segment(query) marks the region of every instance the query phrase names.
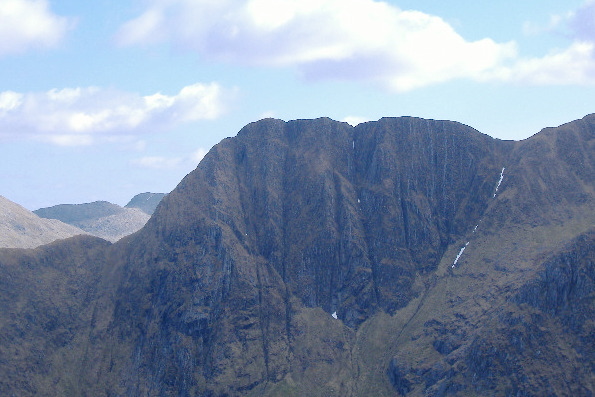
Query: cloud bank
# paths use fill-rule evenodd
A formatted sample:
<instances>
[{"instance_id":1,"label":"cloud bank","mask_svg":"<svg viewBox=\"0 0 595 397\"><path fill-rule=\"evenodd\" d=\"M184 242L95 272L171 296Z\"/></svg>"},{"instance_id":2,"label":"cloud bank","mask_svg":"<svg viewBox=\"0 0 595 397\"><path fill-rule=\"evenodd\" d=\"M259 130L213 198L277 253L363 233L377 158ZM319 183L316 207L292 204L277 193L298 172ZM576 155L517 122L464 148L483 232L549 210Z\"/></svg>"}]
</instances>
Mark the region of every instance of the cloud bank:
<instances>
[{"instance_id":1,"label":"cloud bank","mask_svg":"<svg viewBox=\"0 0 595 397\"><path fill-rule=\"evenodd\" d=\"M595 0L588 0L580 8L575 11L570 13L568 18L569 22L568 22L572 37L577 40L594 43L595 41Z\"/></svg>"},{"instance_id":2,"label":"cloud bank","mask_svg":"<svg viewBox=\"0 0 595 397\"><path fill-rule=\"evenodd\" d=\"M194 51L207 59L247 65L296 68L299 74L308 80L337 79L370 81L396 91L406 91L425 86L462 78L478 81L502 81L535 84L578 84L595 82L593 48L593 43L584 39L585 33L579 27L590 26L577 17L577 40L567 49L553 51L541 58L522 58L515 42L498 43L489 38L475 41L466 40L441 18L416 11L403 10L382 1L368 0L222 0L215 2L204 0L151 0L144 12L121 27L116 37L120 45L147 45L168 43L180 49Z\"/></svg>"},{"instance_id":3,"label":"cloud bank","mask_svg":"<svg viewBox=\"0 0 595 397\"><path fill-rule=\"evenodd\" d=\"M68 18L55 15L49 10L48 0L1 0L0 5L0 56L19 53L35 48L52 48L60 42L72 23Z\"/></svg>"},{"instance_id":4,"label":"cloud bank","mask_svg":"<svg viewBox=\"0 0 595 397\"><path fill-rule=\"evenodd\" d=\"M87 145L102 139L107 141L119 137L163 130L179 124L199 120L215 119L225 112L227 103L233 91L224 89L216 83L203 84L197 83L183 88L175 95L167 95L160 93L144 96L134 93L96 87L55 89L40 93L19 93L11 91L0 92L0 137L15 139L24 138L32 138L44 140L60 145Z\"/></svg>"}]
</instances>

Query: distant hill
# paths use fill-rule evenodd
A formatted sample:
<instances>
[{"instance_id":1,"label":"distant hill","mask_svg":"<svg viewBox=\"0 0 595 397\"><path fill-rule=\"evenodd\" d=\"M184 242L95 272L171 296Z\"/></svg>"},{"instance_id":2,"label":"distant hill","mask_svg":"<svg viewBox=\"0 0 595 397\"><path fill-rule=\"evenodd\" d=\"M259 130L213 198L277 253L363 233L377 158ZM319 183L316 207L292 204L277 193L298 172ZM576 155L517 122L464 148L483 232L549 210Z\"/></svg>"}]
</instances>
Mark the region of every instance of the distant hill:
<instances>
[{"instance_id":1,"label":"distant hill","mask_svg":"<svg viewBox=\"0 0 595 397\"><path fill-rule=\"evenodd\" d=\"M126 204L125 208L138 208L149 215L153 214L157 206L165 196L165 193L153 193L147 192L136 195L132 198L128 204Z\"/></svg>"},{"instance_id":2,"label":"distant hill","mask_svg":"<svg viewBox=\"0 0 595 397\"><path fill-rule=\"evenodd\" d=\"M52 219L45 219L40 217L21 206L0 195L0 248L34 248L47 243L81 234L86 234L86 232L74 226Z\"/></svg>"},{"instance_id":3,"label":"distant hill","mask_svg":"<svg viewBox=\"0 0 595 397\"><path fill-rule=\"evenodd\" d=\"M62 204L40 209L33 211L36 214L41 217L51 219L56 219L66 223L78 226L87 222L104 217L118 214L122 212L123 208L115 204L105 201L96 201L91 203L77 204Z\"/></svg>"},{"instance_id":4,"label":"distant hill","mask_svg":"<svg viewBox=\"0 0 595 397\"><path fill-rule=\"evenodd\" d=\"M124 207L105 201L99 201L81 204L63 204L39 209L33 212L42 218L55 219L79 228L95 236L114 242L127 235L134 233L144 226L165 194L159 193L143 193L136 196Z\"/></svg>"}]
</instances>

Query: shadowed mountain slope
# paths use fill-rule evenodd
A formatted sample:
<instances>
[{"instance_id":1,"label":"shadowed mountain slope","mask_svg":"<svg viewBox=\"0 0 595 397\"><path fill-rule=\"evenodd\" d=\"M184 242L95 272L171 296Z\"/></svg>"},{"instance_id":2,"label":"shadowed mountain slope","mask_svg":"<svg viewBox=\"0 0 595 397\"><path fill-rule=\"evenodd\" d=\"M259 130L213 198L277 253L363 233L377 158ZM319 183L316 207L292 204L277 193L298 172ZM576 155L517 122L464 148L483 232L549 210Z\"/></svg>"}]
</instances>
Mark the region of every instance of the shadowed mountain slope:
<instances>
[{"instance_id":1,"label":"shadowed mountain slope","mask_svg":"<svg viewBox=\"0 0 595 397\"><path fill-rule=\"evenodd\" d=\"M548 129L522 142L498 141L458 123L410 118L386 118L354 127L327 119L284 121L268 119L253 123L214 147L193 172L165 197L143 230L112 245L83 251L78 240L64 242L60 249L72 252L82 270L99 266L101 274L85 299L55 304L61 310L88 302L92 317L72 316L57 324L76 330L72 342L49 347L39 338L31 346L65 359L29 369L37 391L56 372L81 375L73 378L57 375L50 394L133 395L376 396L407 395L528 395L593 393L594 349L592 343L595 286L593 258L595 117L589 116L554 129ZM24 261L45 270L53 260L23 259L27 254L0 252L0 270L5 272ZM28 395L18 374L1 383L6 391ZM14 311L6 332L14 332L26 312ZM1 372L15 359L4 353L0 361ZM76 282L81 291L87 291L86 283ZM20 338L26 340L34 331L25 331Z\"/></svg>"}]
</instances>

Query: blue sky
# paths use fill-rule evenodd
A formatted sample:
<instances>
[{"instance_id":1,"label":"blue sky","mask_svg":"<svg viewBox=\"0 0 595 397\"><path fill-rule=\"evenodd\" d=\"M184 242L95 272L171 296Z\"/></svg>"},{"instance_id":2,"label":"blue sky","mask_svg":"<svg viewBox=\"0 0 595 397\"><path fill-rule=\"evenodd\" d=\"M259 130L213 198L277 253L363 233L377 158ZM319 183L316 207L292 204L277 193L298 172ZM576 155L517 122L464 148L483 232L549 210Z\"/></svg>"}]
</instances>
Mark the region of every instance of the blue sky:
<instances>
[{"instance_id":1,"label":"blue sky","mask_svg":"<svg viewBox=\"0 0 595 397\"><path fill-rule=\"evenodd\" d=\"M352 123L388 116L412 116L459 121L499 139L525 139L547 126L556 126L595 112L595 0L560 0L483 2L464 0L453 2L420 0L115 0L0 0L0 194L32 210L57 204L106 200L123 205L137 192L170 192L216 142L236 134L245 124L268 116L286 120L325 116Z\"/></svg>"}]
</instances>

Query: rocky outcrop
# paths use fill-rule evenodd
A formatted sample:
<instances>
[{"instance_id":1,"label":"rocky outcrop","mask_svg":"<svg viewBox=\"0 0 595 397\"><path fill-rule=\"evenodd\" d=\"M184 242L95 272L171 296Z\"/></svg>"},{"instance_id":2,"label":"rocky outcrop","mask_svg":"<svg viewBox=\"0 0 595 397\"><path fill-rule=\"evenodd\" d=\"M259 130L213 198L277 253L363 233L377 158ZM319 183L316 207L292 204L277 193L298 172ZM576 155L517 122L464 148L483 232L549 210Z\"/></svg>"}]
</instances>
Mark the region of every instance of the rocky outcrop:
<instances>
[{"instance_id":1,"label":"rocky outcrop","mask_svg":"<svg viewBox=\"0 0 595 397\"><path fill-rule=\"evenodd\" d=\"M46 381L54 395L293 395L297 396L490 395L588 394L595 392L591 374L594 350L589 341L592 312L592 229L595 219L593 192L595 117L589 117L539 134L523 142L498 141L459 123L411 118L387 118L354 127L328 119L285 121L268 119L251 124L214 147L201 162L160 204L143 229L111 246L84 251L67 241L62 248L73 252L80 266L98 262L103 276L88 293L94 315L89 319L72 316L60 324L79 331L71 357L67 344L51 351L66 357L60 371L82 375L50 384L43 375L50 364L28 369L37 381ZM15 253L0 255L0 268L10 267L22 257ZM33 262L47 265L49 258ZM23 390L11 385L6 391ZM4 354L0 362L11 363Z\"/></svg>"}]
</instances>

